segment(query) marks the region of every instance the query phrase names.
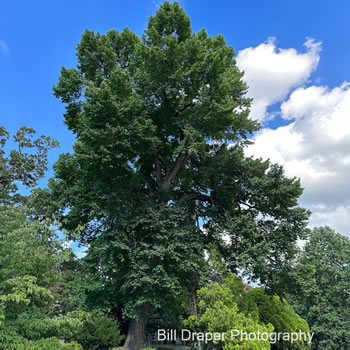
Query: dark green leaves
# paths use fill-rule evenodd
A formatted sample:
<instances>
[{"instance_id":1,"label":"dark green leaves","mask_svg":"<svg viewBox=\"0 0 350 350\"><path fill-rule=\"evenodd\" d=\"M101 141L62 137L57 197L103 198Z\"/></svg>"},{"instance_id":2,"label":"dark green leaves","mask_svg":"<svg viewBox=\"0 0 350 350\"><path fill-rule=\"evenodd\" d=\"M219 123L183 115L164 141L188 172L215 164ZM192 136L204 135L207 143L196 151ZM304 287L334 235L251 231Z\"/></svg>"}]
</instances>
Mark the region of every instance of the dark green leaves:
<instances>
[{"instance_id":1,"label":"dark green leaves","mask_svg":"<svg viewBox=\"0 0 350 350\"><path fill-rule=\"evenodd\" d=\"M52 198L61 225L71 232L79 231L81 240L91 244L90 257L95 261L107 284L115 286L116 295L124 301L124 315L137 319L143 306L160 309L168 298L174 297L191 276L200 274L198 267L203 260L204 250L211 243L218 245L232 270L242 268L268 285L275 286L295 253L297 238L304 238L308 213L296 205L302 191L298 180L285 178L282 168L261 160L244 157L244 146L249 143L248 136L259 128L258 123L248 118L250 101L245 95L247 88L236 65L233 47L227 46L222 34L211 38L204 28L196 34L192 32L189 19L178 3L163 2L155 16L150 18L145 34L140 39L127 28L122 32L111 30L105 35L86 30L77 48L78 65L76 69L63 69L55 93L66 105L65 123L77 136L73 155L62 155L55 166L55 178L49 182ZM225 236L229 236L229 244L225 244Z\"/></svg>"},{"instance_id":2,"label":"dark green leaves","mask_svg":"<svg viewBox=\"0 0 350 350\"><path fill-rule=\"evenodd\" d=\"M350 301L349 297L350 289L350 239L337 233L328 227L313 228L313 230L301 253L296 262L295 269L292 274L294 278L294 285L290 292L290 299L296 309L308 322L312 331L315 332L315 348L324 349L336 349L334 348L347 349L350 345L350 325L348 316L350 312Z\"/></svg>"}]
</instances>

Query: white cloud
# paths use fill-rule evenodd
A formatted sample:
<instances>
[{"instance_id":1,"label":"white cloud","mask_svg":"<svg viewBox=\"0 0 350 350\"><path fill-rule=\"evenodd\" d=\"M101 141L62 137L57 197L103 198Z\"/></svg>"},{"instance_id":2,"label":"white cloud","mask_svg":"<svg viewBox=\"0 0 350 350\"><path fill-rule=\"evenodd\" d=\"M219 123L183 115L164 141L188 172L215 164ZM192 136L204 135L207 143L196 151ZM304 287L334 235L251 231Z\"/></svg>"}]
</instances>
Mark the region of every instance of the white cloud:
<instances>
[{"instance_id":1,"label":"white cloud","mask_svg":"<svg viewBox=\"0 0 350 350\"><path fill-rule=\"evenodd\" d=\"M345 235L350 236L349 226L350 208L350 202L345 206L340 206L333 208L325 208L314 211L310 219L310 226L313 227L322 226L326 225L329 226L336 231Z\"/></svg>"},{"instance_id":2,"label":"white cloud","mask_svg":"<svg viewBox=\"0 0 350 350\"><path fill-rule=\"evenodd\" d=\"M311 209L313 213L310 224L313 226L318 225L328 225L342 233L350 236L350 179L350 84L346 83L333 89L322 86L313 86L296 89L281 106L281 117L287 120L291 120L291 124L275 129L263 129L255 136L255 144L246 149L247 154L271 159L271 161L284 165L287 175L300 177L305 190L301 200L301 204Z\"/></svg>"},{"instance_id":3,"label":"white cloud","mask_svg":"<svg viewBox=\"0 0 350 350\"><path fill-rule=\"evenodd\" d=\"M312 39L308 39L304 44L306 51L305 53L299 53L295 48L283 49L277 49L274 38L269 38L267 42L261 44L256 47L251 47L240 51L237 56L237 64L240 69L245 71L244 79L249 87L248 95L254 99L253 105L251 111L251 118L262 121L269 118L266 112L267 107L286 98L291 89L300 86L305 83L317 66L319 61L319 55L321 48L321 43L316 42Z\"/></svg>"},{"instance_id":4,"label":"white cloud","mask_svg":"<svg viewBox=\"0 0 350 350\"><path fill-rule=\"evenodd\" d=\"M8 55L9 51L9 49L6 43L2 40L0 40L0 53L5 54L3 55Z\"/></svg>"}]
</instances>

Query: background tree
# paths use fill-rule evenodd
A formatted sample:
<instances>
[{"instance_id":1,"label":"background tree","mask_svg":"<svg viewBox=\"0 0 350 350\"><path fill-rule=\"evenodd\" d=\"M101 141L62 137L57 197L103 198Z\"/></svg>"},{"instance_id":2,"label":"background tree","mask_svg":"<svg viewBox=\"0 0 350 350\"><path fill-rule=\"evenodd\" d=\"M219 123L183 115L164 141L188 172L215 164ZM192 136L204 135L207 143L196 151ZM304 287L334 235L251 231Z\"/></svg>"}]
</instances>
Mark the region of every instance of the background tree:
<instances>
[{"instance_id":1,"label":"background tree","mask_svg":"<svg viewBox=\"0 0 350 350\"><path fill-rule=\"evenodd\" d=\"M242 268L271 287L277 286L295 252L297 239L304 238L308 213L296 205L302 190L298 180L285 178L282 168L263 161L244 157L243 149L249 135L258 129L258 124L248 118L250 101L245 95L247 89L235 62L233 48L226 45L223 36L209 37L204 28L197 33L192 32L189 18L177 2L172 4L165 2L149 21L142 39L126 28L121 32L111 30L105 35L86 30L77 48L78 66L70 69L62 68L58 84L54 88L54 93L66 104L65 123L76 135L73 154L62 154L55 166L55 178L50 183L53 207L63 227L68 230L80 229L80 240L90 245L90 252L102 277L113 285L123 306L123 316L130 321L125 346L133 350L144 346L144 333L151 310L161 310L187 285L191 277L199 275L205 249L212 241L224 251L233 271ZM230 245L225 245L224 234L230 238Z\"/></svg>"},{"instance_id":2,"label":"background tree","mask_svg":"<svg viewBox=\"0 0 350 350\"><path fill-rule=\"evenodd\" d=\"M0 200L2 204L8 202L18 202L24 196L19 194L18 189L18 184L21 184L28 188L32 188L36 186L39 179L44 176L48 163L47 158L47 154L50 149L59 146L58 142L47 136L42 135L34 140L35 130L24 126L19 129L13 136L14 141L17 146L17 149L11 149L7 154L4 149L9 138L10 134L3 126L0 126Z\"/></svg>"},{"instance_id":3,"label":"background tree","mask_svg":"<svg viewBox=\"0 0 350 350\"><path fill-rule=\"evenodd\" d=\"M309 322L311 331L315 333L313 344L313 349L348 349L350 346L350 323L349 319L350 309L350 239L337 233L329 227L321 227L313 229L310 237L297 260L296 266L293 272L295 283L289 298L290 302L298 313Z\"/></svg>"},{"instance_id":4,"label":"background tree","mask_svg":"<svg viewBox=\"0 0 350 350\"><path fill-rule=\"evenodd\" d=\"M11 349L16 350L21 349L35 341L61 335L65 330L72 331L79 325L79 320L68 317L60 320L59 298L57 294L57 286L60 279L59 266L65 258L67 252L63 250L48 222L41 222L28 218L26 210L19 206L10 206L6 207L0 206L0 342L0 349Z\"/></svg>"},{"instance_id":5,"label":"background tree","mask_svg":"<svg viewBox=\"0 0 350 350\"><path fill-rule=\"evenodd\" d=\"M28 208L27 204L40 204L38 197L46 192L37 190L34 194L26 196L19 192L17 187L19 183L33 189L47 168L47 151L58 144L45 135L33 141L34 129L23 127L13 136L18 145L17 149L6 152L0 148L0 176L2 188L0 192L0 350L57 350L62 349L81 350L82 348L75 340L81 342L86 349L103 349L118 345L122 339L116 321L104 315L96 300L93 312L82 292L83 288L70 285L73 273L82 277L81 263L77 262L71 250L63 247L62 241L58 240L52 221L45 219L47 208ZM4 128L0 128L2 137L1 144L3 148L10 135ZM60 344L57 337L74 340L64 345Z\"/></svg>"}]
</instances>

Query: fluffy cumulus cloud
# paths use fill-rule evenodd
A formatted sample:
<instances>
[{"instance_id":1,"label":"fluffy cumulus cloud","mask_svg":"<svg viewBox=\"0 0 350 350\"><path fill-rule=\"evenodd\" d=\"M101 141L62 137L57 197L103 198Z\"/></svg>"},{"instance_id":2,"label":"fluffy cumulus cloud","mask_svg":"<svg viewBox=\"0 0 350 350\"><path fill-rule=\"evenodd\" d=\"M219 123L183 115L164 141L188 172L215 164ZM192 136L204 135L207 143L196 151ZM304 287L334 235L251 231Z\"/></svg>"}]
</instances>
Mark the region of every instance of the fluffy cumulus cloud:
<instances>
[{"instance_id":1,"label":"fluffy cumulus cloud","mask_svg":"<svg viewBox=\"0 0 350 350\"><path fill-rule=\"evenodd\" d=\"M244 78L249 88L249 96L253 98L254 102L251 111L252 118L262 121L270 117L267 112L267 107L284 99L293 88L300 86L307 81L311 74L317 67L319 60L319 55L321 48L321 43L309 38L304 44L306 48L306 53L299 53L295 48L283 49L277 49L274 38L269 38L266 43L262 43L256 47L251 47L240 51L237 56L237 64L239 68L245 72Z\"/></svg>"},{"instance_id":2,"label":"fluffy cumulus cloud","mask_svg":"<svg viewBox=\"0 0 350 350\"><path fill-rule=\"evenodd\" d=\"M330 89L324 86L317 86L301 87L293 91L285 102L281 104L280 112L282 118L291 121L289 125L272 129L264 128L255 137L255 143L247 149L247 154L259 157L269 158L273 161L284 165L287 175L300 177L305 190L301 200L301 204L311 209L313 214L310 222L311 226L328 225L346 235L350 236L350 172L350 83L345 83L340 86Z\"/></svg>"}]
</instances>

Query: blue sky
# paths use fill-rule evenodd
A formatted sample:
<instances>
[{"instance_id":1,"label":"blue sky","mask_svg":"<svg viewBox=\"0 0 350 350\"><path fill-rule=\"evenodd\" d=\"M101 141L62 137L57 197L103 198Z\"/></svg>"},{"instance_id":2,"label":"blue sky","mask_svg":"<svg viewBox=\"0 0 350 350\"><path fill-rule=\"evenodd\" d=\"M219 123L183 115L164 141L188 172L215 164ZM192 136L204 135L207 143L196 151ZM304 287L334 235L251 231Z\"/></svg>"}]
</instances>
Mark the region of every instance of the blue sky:
<instances>
[{"instance_id":1,"label":"blue sky","mask_svg":"<svg viewBox=\"0 0 350 350\"><path fill-rule=\"evenodd\" d=\"M350 23L349 18L350 2L343 0L330 1L326 0L284 0L244 0L186 0L179 2L190 16L194 32L205 26L210 35L223 34L228 44L235 48L239 67L245 70L250 95L256 98L253 115L262 122L264 129L255 136L256 144L247 151L248 155L266 157L285 166L287 175L300 177L305 188L301 203L314 211L310 225L330 225L343 234L350 235L350 225L346 219L350 214L350 143L350 96L346 82L350 80ZM127 26L140 36L146 26L148 17L154 14L161 1L156 0L102 1L18 1L0 0L0 124L12 132L24 125L35 128L39 134L49 135L60 141L61 149L51 152L50 165L54 163L60 152L70 151L74 138L63 123L64 106L52 95L52 87L57 81L61 66L72 67L76 65L75 48L83 31L87 28L104 33L111 28L121 30Z\"/></svg>"}]
</instances>

